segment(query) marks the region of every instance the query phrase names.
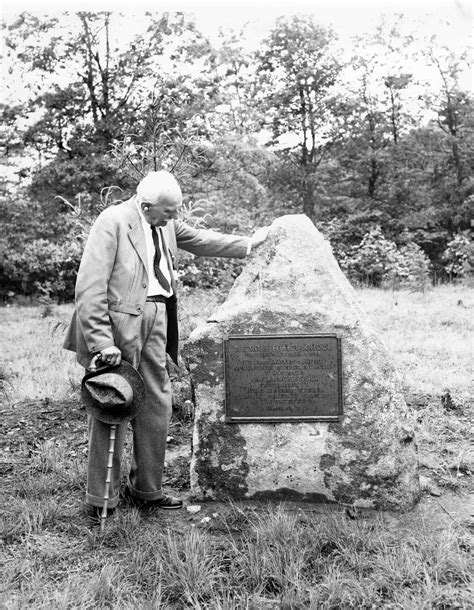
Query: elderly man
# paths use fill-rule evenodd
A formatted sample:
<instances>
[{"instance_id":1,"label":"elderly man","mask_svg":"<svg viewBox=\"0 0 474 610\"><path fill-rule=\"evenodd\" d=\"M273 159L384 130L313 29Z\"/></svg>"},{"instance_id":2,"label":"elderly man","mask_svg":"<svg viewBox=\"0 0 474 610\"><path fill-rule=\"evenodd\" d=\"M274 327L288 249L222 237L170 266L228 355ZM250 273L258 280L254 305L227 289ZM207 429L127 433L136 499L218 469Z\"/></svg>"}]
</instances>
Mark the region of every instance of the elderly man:
<instances>
[{"instance_id":1,"label":"elderly man","mask_svg":"<svg viewBox=\"0 0 474 610\"><path fill-rule=\"evenodd\" d=\"M177 249L181 248L196 255L243 258L266 237L267 229L260 229L250 238L222 234L212 231L194 229L176 218L183 199L181 190L175 178L166 171L149 173L138 185L135 196L129 200L106 209L99 215L90 232L78 273L76 287L76 309L64 343L65 348L76 352L78 362L87 369L96 358L110 365L119 365L122 358L138 369L145 382L147 393L146 403L132 422L133 434L133 453L127 492L130 501L140 507L158 507L164 509L180 509L183 501L163 494L162 479L166 441L172 406L171 387L166 367L166 351L176 363L178 342L176 289L177 269ZM109 426L89 415L89 456L86 501L98 515L103 503L104 482L106 477L109 436ZM120 464L127 424L120 424L117 430L108 505L111 510L119 503Z\"/></svg>"}]
</instances>

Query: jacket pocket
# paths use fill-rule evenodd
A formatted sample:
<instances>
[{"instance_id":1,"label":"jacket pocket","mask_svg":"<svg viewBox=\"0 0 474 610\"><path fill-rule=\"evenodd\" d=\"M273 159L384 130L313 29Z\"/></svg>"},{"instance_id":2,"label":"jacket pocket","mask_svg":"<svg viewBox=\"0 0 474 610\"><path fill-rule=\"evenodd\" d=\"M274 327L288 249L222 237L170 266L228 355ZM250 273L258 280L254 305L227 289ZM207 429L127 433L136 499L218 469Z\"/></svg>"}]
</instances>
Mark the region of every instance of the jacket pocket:
<instances>
[{"instance_id":1,"label":"jacket pocket","mask_svg":"<svg viewBox=\"0 0 474 610\"><path fill-rule=\"evenodd\" d=\"M142 314L142 307L138 304L128 304L121 301L108 301L108 307L109 311L112 311L124 313L136 316Z\"/></svg>"}]
</instances>

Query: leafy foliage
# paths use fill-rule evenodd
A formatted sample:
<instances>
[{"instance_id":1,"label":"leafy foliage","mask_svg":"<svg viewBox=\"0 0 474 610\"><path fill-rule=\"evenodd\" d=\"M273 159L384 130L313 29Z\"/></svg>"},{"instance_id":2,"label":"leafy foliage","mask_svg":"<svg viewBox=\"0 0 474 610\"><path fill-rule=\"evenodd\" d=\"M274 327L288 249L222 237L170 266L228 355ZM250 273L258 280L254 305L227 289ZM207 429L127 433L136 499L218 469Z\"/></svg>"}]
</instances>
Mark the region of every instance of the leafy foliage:
<instances>
[{"instance_id":1,"label":"leafy foliage","mask_svg":"<svg viewBox=\"0 0 474 610\"><path fill-rule=\"evenodd\" d=\"M351 248L342 258L340 262L342 268L354 281L379 287L384 282L394 285L410 286L416 288L424 289L429 279L430 265L429 260L426 255L416 243L410 242L398 248L396 244L383 235L381 228L378 226L365 235L359 244Z\"/></svg>"},{"instance_id":2,"label":"leafy foliage","mask_svg":"<svg viewBox=\"0 0 474 610\"><path fill-rule=\"evenodd\" d=\"M77 271L82 253L82 249L79 243L70 240L60 243L56 243L43 239L38 239L24 244L23 250L8 250L3 253L5 257L3 271L10 281L23 295L37 294L60 301L70 300L73 296Z\"/></svg>"},{"instance_id":3,"label":"leafy foliage","mask_svg":"<svg viewBox=\"0 0 474 610\"><path fill-rule=\"evenodd\" d=\"M421 248L416 243L412 242L399 248L395 263L390 271L388 275L388 279L392 284L396 284L425 292L426 287L429 283L431 266L428 258Z\"/></svg>"},{"instance_id":4,"label":"leafy foliage","mask_svg":"<svg viewBox=\"0 0 474 610\"><path fill-rule=\"evenodd\" d=\"M314 23L312 19L295 16L288 20L280 18L258 55L259 92L256 97L262 108L262 126L270 128L272 133L272 143L281 149L281 154L296 165L298 178L297 187L301 192L303 212L312 218L318 206L315 195L318 185L318 167L338 136L333 119L333 98L331 89L336 82L341 67L334 49L331 44L335 37L333 32Z\"/></svg>"},{"instance_id":5,"label":"leafy foliage","mask_svg":"<svg viewBox=\"0 0 474 610\"><path fill-rule=\"evenodd\" d=\"M454 238L448 242L447 246L442 256L445 269L450 278L463 278L472 270L473 258L473 245L467 233L462 233L454 236Z\"/></svg>"},{"instance_id":6,"label":"leafy foliage","mask_svg":"<svg viewBox=\"0 0 474 610\"><path fill-rule=\"evenodd\" d=\"M111 187L125 199L133 193L137 181L148 171L163 168L174 171L182 185L186 203L201 207L210 227L226 232L247 233L283 214L303 212L312 218L332 242L337 257L355 280L373 283L421 281L430 269L437 279L460 278L468 272L465 255L456 254L462 242L450 242L470 228L470 210L474 194L472 140L474 133L473 96L459 85L468 55L444 48L434 39L425 41L421 52L416 49L414 34L407 35L400 18L353 42L353 57L344 56L335 32L304 16L279 19L254 53L244 49L236 34L222 35L215 46L203 36L190 16L180 13L152 13L141 32L128 31L119 13L80 13L44 19L25 13L3 27L10 76L5 103L1 105L0 154L5 173L2 184L5 230L0 240L12 263L3 279L9 285L34 287L21 279L23 241L36 242L40 260L47 248L40 240L58 244L80 239L104 205L103 190ZM187 260L182 278L191 285L231 279L239 267L226 261ZM426 81L407 66L410 56L426 69ZM407 266L410 258L417 261L417 269ZM18 93L12 83L22 86Z\"/></svg>"},{"instance_id":7,"label":"leafy foliage","mask_svg":"<svg viewBox=\"0 0 474 610\"><path fill-rule=\"evenodd\" d=\"M341 263L341 265L348 275L354 278L376 286L381 284L382 280L386 279L388 275L393 269L397 260L397 249L395 243L385 238L380 227L377 227L366 234L359 245L353 247L350 253Z\"/></svg>"}]
</instances>

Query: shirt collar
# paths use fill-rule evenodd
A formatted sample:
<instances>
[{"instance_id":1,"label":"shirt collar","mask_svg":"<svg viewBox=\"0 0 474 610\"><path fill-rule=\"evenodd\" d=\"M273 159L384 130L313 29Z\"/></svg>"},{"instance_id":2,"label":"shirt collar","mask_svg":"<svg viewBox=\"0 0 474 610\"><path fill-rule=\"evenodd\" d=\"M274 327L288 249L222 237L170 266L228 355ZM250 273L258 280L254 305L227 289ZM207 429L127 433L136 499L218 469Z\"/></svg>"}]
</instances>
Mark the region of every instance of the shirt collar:
<instances>
[{"instance_id":1,"label":"shirt collar","mask_svg":"<svg viewBox=\"0 0 474 610\"><path fill-rule=\"evenodd\" d=\"M138 199L135 195L135 203L140 216L140 218L142 222L142 224L146 225L151 226L146 220L145 218Z\"/></svg>"}]
</instances>

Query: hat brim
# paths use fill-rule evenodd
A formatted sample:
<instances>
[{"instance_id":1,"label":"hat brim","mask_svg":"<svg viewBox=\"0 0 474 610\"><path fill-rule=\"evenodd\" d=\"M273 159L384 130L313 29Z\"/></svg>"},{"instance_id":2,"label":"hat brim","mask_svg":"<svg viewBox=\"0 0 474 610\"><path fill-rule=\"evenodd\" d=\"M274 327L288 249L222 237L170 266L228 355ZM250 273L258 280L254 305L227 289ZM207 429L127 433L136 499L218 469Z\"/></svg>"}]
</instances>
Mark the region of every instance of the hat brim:
<instances>
[{"instance_id":1,"label":"hat brim","mask_svg":"<svg viewBox=\"0 0 474 610\"><path fill-rule=\"evenodd\" d=\"M130 364L122 359L120 366L105 366L87 374L83 377L81 385L81 395L83 403L88 413L100 421L111 425L118 424L134 419L137 415L140 409L146 400L146 389L144 381L140 373ZM85 383L90 379L111 372L117 374L125 378L131 386L133 390L133 399L130 404L123 408L117 409L117 413L115 414L109 410L105 410L90 394Z\"/></svg>"}]
</instances>

